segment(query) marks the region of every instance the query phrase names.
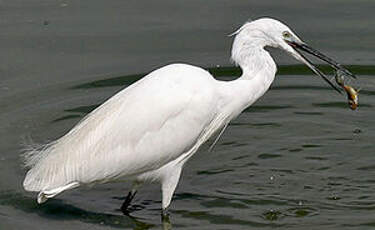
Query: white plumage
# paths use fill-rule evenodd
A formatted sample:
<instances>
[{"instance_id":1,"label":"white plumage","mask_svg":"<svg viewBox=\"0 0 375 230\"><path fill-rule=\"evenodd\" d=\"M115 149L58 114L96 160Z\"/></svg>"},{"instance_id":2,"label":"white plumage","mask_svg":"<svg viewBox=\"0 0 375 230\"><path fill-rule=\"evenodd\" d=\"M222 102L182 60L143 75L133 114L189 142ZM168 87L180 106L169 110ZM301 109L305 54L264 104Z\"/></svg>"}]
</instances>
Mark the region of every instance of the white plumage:
<instances>
[{"instance_id":1,"label":"white plumage","mask_svg":"<svg viewBox=\"0 0 375 230\"><path fill-rule=\"evenodd\" d=\"M132 85L116 94L88 115L64 136L40 149L33 149L25 153L26 165L30 168L23 183L25 190L39 192L38 202L41 203L64 191L81 185L106 182L120 178L127 178L134 183L133 193L138 185L146 181L159 181L162 186L163 200L162 205L163 211L168 207L180 176L183 165L197 150L207 140L217 131L226 126L232 119L266 92L274 79L276 71L276 65L268 52L262 48L266 46L280 47L301 61L305 61L284 39L283 32L288 31L297 41L301 41L285 25L274 19L261 19L244 24L236 33L231 58L242 67L243 73L237 80L226 82L216 80L206 71L201 68L185 64L173 64L157 69Z\"/></svg>"},{"instance_id":2,"label":"white plumage","mask_svg":"<svg viewBox=\"0 0 375 230\"><path fill-rule=\"evenodd\" d=\"M211 136L214 131L230 120L230 113L223 114L225 107L237 100L219 100L222 92L230 93L222 82L218 82L205 70L185 64L174 64L159 69L114 96L91 113L67 134L41 151L29 156L29 165L33 167L27 174L24 183L25 190L47 192L74 182L81 184L87 184L95 182L104 182L124 176L139 177L146 177L153 180L167 180L159 176L153 177L155 171L173 161L176 167L180 168L183 164L200 145ZM233 91L233 99L236 99Z\"/></svg>"}]
</instances>

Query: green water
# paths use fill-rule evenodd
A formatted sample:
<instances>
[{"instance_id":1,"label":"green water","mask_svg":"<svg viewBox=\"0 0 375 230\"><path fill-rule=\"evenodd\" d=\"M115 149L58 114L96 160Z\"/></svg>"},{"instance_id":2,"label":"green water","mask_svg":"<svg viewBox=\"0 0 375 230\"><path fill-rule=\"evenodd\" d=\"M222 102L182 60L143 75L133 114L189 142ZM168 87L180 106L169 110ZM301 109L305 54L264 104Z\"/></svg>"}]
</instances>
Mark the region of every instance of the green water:
<instances>
[{"instance_id":1,"label":"green water","mask_svg":"<svg viewBox=\"0 0 375 230\"><path fill-rule=\"evenodd\" d=\"M86 2L80 1L35 1L26 3L21 1L2 1L2 22L0 81L0 229L230 229L375 229L375 159L374 155L375 125L375 80L374 51L375 19L372 13L375 4L370 1L314 1L308 4L297 1L261 1L236 2L232 1L183 2L165 1L161 3L141 1ZM344 95L339 95L309 70L281 53L272 51L280 65L277 76L269 92L232 122L212 152L207 152L209 142L187 163L170 208L170 221L160 219L161 196L158 185L143 186L134 200L131 216L123 216L119 210L130 185L126 183L114 183L76 189L62 194L42 205L36 204L36 194L24 192L22 185L25 171L21 166L19 155L22 149L21 141L30 137L37 142L43 143L56 139L68 131L83 117L118 91L136 81L153 69L172 62L186 62L205 67L220 80L230 80L240 76L240 70L229 62L231 39L225 36L250 17L254 18L269 15L280 18L292 26L298 34L315 47L344 64L359 77L350 84L361 88L358 111L350 111ZM333 75L328 66L319 65L326 74Z\"/></svg>"},{"instance_id":2,"label":"green water","mask_svg":"<svg viewBox=\"0 0 375 230\"><path fill-rule=\"evenodd\" d=\"M375 165L373 161L373 141L375 137L373 115L375 84L372 74L374 66L360 66L350 67L358 76L363 87L360 96L360 105L358 111L352 111L348 108L345 96L339 95L326 85L322 80L308 72L298 64L290 66L280 66L280 75L267 94L232 122L213 152L207 152L207 146L203 147L187 165L171 206L171 223L164 222L164 226L191 229L236 229L284 227L290 229L298 229L302 226L320 226L333 229L345 227L366 226L375 226L373 219L375 179ZM23 192L17 184L15 189L2 189L0 196L0 205L5 211L0 212L0 218L12 218L5 212L10 209L20 218L34 218L43 223L57 224L61 221L68 222L102 226L106 228L145 229L160 228L160 194L156 185L145 186L136 197L131 217L123 216L118 209L127 191L129 184L115 183L69 191L43 205L37 205L32 194ZM83 94L89 97L101 97L106 94L110 95L143 76L143 74L115 77L58 87L54 90L46 90L43 102L43 112L39 111L39 105L29 109L32 121L37 117L43 121L42 126L31 128L38 130L40 136L53 137L65 132L104 100L94 99L95 103L81 102L80 98ZM240 72L236 67L209 68L219 80L231 80ZM79 105L72 107L70 98L55 94L56 90L75 95ZM10 167L17 172L19 183L22 179L23 169ZM58 107L54 106L57 97L60 103ZM18 163L12 162L12 167Z\"/></svg>"}]
</instances>

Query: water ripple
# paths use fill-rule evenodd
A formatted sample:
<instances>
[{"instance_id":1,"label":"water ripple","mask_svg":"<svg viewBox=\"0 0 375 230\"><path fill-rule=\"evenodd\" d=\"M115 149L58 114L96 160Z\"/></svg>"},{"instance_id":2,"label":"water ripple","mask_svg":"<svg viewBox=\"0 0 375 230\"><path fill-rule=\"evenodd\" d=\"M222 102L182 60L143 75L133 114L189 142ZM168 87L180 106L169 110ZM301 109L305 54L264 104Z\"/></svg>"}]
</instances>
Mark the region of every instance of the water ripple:
<instances>
[{"instance_id":1,"label":"water ripple","mask_svg":"<svg viewBox=\"0 0 375 230\"><path fill-rule=\"evenodd\" d=\"M21 210L28 213L35 213L45 218L60 220L64 221L69 220L79 220L83 222L94 224L103 225L119 228L124 228L134 227L135 225L139 225L151 227L155 225L151 225L138 221L137 219L122 215L119 211L119 215L108 214L102 213L98 213L81 209L71 205L65 203L58 199L54 199L43 205L38 205L35 200L22 195L22 194L12 191L3 191L0 195L0 205L8 205Z\"/></svg>"}]
</instances>

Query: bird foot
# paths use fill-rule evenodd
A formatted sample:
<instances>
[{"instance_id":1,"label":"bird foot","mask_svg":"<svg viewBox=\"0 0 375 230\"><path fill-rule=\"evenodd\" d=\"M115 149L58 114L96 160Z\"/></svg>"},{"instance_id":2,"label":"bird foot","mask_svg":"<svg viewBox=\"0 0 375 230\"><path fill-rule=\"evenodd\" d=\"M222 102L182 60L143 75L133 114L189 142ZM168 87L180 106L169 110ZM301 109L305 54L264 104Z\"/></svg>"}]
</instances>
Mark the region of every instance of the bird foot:
<instances>
[{"instance_id":1,"label":"bird foot","mask_svg":"<svg viewBox=\"0 0 375 230\"><path fill-rule=\"evenodd\" d=\"M162 209L161 216L162 222L170 222L169 217L170 216L169 213L168 209Z\"/></svg>"},{"instance_id":2,"label":"bird foot","mask_svg":"<svg viewBox=\"0 0 375 230\"><path fill-rule=\"evenodd\" d=\"M164 230L170 230L172 229L172 225L170 221L169 214L167 213L162 212L161 218L163 229Z\"/></svg>"},{"instance_id":3,"label":"bird foot","mask_svg":"<svg viewBox=\"0 0 375 230\"><path fill-rule=\"evenodd\" d=\"M128 216L130 212L129 213L129 208L130 204L134 197L136 193L137 192L129 192L125 200L121 206L120 210L121 210L123 214Z\"/></svg>"}]
</instances>

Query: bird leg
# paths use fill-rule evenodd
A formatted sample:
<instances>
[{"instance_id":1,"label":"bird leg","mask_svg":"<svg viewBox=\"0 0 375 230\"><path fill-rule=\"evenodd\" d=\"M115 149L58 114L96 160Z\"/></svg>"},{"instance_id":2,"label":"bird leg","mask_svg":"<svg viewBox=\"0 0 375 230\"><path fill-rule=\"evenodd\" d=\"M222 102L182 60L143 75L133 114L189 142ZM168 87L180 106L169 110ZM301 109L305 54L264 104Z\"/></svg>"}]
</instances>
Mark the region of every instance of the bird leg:
<instances>
[{"instance_id":1,"label":"bird leg","mask_svg":"<svg viewBox=\"0 0 375 230\"><path fill-rule=\"evenodd\" d=\"M168 208L170 204L173 195L178 183L181 173L181 167L176 167L170 171L170 175L169 176L164 178L162 182L161 191L162 189L162 220L164 219L168 219L169 215L168 212Z\"/></svg>"},{"instance_id":2,"label":"bird leg","mask_svg":"<svg viewBox=\"0 0 375 230\"><path fill-rule=\"evenodd\" d=\"M130 190L128 194L120 209L123 213L124 215L128 215L129 213L129 212L128 208L131 202L135 196L137 192L137 190Z\"/></svg>"},{"instance_id":3,"label":"bird leg","mask_svg":"<svg viewBox=\"0 0 375 230\"><path fill-rule=\"evenodd\" d=\"M168 209L162 209L161 218L161 220L163 224L163 229L171 229L171 225L169 215ZM168 225L169 227L169 228L167 227Z\"/></svg>"},{"instance_id":4,"label":"bird leg","mask_svg":"<svg viewBox=\"0 0 375 230\"><path fill-rule=\"evenodd\" d=\"M169 213L168 208L163 208L161 213L162 219L163 220L164 219L168 219L169 217Z\"/></svg>"}]
</instances>

